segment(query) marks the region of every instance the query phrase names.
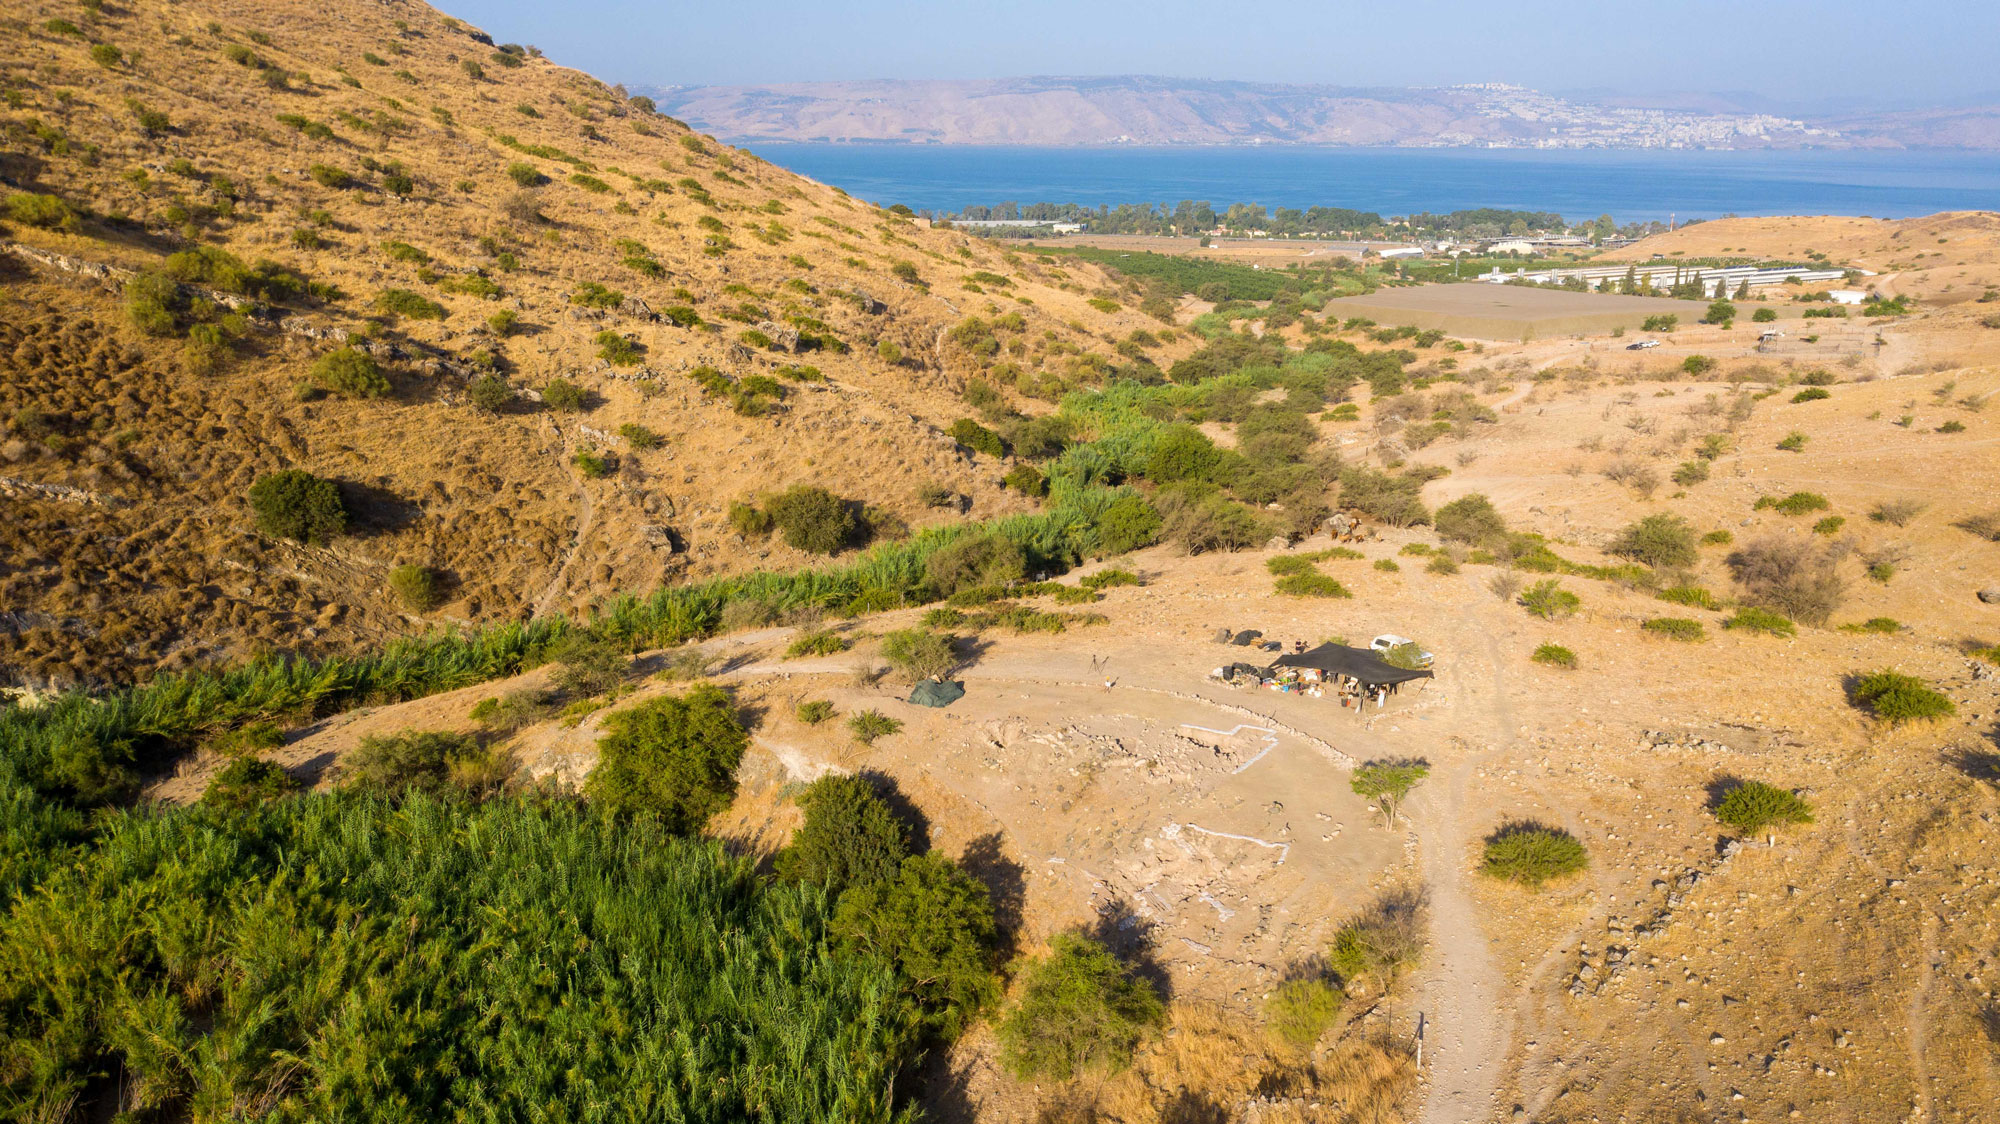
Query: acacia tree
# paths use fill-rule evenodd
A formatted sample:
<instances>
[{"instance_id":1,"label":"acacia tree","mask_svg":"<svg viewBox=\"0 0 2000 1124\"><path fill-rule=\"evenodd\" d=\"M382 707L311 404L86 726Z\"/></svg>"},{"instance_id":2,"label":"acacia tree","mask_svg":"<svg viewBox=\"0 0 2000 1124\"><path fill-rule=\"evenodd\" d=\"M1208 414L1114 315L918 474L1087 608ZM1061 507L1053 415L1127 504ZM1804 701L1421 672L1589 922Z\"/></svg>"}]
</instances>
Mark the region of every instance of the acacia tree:
<instances>
[{"instance_id":1,"label":"acacia tree","mask_svg":"<svg viewBox=\"0 0 2000 1124\"><path fill-rule=\"evenodd\" d=\"M1429 763L1419 760L1386 760L1369 762L1356 769L1349 786L1359 796L1376 801L1388 823L1394 824L1401 804L1411 790L1429 774Z\"/></svg>"}]
</instances>

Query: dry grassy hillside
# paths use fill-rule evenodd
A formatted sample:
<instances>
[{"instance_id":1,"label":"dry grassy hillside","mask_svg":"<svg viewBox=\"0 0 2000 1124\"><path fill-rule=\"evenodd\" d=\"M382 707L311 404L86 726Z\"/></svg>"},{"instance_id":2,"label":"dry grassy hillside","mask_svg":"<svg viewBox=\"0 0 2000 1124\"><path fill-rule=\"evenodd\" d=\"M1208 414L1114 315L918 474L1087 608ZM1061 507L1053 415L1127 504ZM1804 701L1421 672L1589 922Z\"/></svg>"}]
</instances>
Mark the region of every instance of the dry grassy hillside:
<instances>
[{"instance_id":1,"label":"dry grassy hillside","mask_svg":"<svg viewBox=\"0 0 2000 1124\"><path fill-rule=\"evenodd\" d=\"M0 627L17 653L6 676L22 682L95 682L270 648L331 648L430 626L573 608L604 592L807 556L735 535L725 520L730 502L806 480L872 506L879 526L1012 511L1031 502L998 487L999 470L944 437L969 372L1002 348L1009 380L1046 397L1109 368L1112 342L1150 319L1102 303L1122 296L1089 266L1057 270L909 222L707 140L614 89L416 4L34 3L0 20L0 196L0 488L10 511L0 535ZM311 546L257 534L245 494L259 476L289 467L338 481L352 518L349 534ZM388 384L341 386L314 365L345 342L370 353ZM445 599L419 614L387 586L393 567L433 568ZM127 312L129 277L167 269L178 279L149 325ZM496 409L481 408L469 389L490 372L517 394ZM581 408L540 396L559 377L583 390ZM946 331L971 315L1001 326L951 340ZM921 502L925 483L960 497Z\"/></svg>"}]
</instances>

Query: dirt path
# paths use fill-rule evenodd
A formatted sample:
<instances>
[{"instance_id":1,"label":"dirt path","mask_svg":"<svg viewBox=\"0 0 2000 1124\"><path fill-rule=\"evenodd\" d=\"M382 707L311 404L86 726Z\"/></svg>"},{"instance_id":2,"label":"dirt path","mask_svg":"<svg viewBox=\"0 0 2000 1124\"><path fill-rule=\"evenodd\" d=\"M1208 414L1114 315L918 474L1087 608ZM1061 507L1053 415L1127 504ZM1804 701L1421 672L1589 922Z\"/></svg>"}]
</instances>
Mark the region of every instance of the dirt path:
<instances>
[{"instance_id":1,"label":"dirt path","mask_svg":"<svg viewBox=\"0 0 2000 1124\"><path fill-rule=\"evenodd\" d=\"M1496 1111L1495 1097L1511 1040L1505 979L1494 960L1466 883L1465 858L1473 841L1465 794L1478 766L1496 753L1453 739L1453 757L1435 784L1422 786L1412 795L1427 893L1432 956L1422 983L1428 1089L1421 1118L1422 1124L1470 1124L1491 1119ZM1460 646L1469 658L1452 679L1459 727L1473 736L1491 735L1497 743L1511 740L1516 726L1508 697L1502 654L1491 632L1482 632L1477 640ZM1488 685L1475 693L1475 683Z\"/></svg>"}]
</instances>

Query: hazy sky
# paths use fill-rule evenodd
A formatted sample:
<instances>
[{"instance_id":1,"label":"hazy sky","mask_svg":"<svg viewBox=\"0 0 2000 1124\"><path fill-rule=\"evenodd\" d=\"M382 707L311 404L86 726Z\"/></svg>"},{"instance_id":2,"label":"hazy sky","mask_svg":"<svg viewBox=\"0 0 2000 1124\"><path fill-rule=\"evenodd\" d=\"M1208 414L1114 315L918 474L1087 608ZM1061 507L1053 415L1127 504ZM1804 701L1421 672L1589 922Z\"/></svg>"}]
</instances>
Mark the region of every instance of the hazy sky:
<instances>
[{"instance_id":1,"label":"hazy sky","mask_svg":"<svg viewBox=\"0 0 2000 1124\"><path fill-rule=\"evenodd\" d=\"M745 0L443 0L446 9L483 27L500 40L535 44L557 60L613 81L650 85L751 84L869 78L941 78L1133 74L1357 85L1430 85L1499 80L1547 89L1612 88L1625 91L1748 90L1795 102L1859 95L1867 103L1939 100L2000 88L1995 49L2000 42L2000 2L1977 0L1382 0L1365 4L1309 0L1238 4L1176 0L1025 0L956 2Z\"/></svg>"}]
</instances>

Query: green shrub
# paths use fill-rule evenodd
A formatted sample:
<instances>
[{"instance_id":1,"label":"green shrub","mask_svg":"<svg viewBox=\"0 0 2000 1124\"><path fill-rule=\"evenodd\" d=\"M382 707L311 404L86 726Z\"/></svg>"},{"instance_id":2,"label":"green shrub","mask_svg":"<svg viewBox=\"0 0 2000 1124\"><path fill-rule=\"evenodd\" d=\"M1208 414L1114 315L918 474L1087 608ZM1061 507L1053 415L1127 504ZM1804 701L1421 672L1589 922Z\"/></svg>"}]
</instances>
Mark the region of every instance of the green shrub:
<instances>
[{"instance_id":1,"label":"green shrub","mask_svg":"<svg viewBox=\"0 0 2000 1124\"><path fill-rule=\"evenodd\" d=\"M489 413L502 413L516 402L516 394L507 381L497 376L488 374L476 379L469 387L469 397L476 407Z\"/></svg>"},{"instance_id":2,"label":"green shrub","mask_svg":"<svg viewBox=\"0 0 2000 1124\"><path fill-rule=\"evenodd\" d=\"M444 576L430 567L414 564L402 564L391 570L389 577L389 585L406 607L416 612L426 612L440 604L444 598Z\"/></svg>"},{"instance_id":3,"label":"green shrub","mask_svg":"<svg viewBox=\"0 0 2000 1124\"><path fill-rule=\"evenodd\" d=\"M897 733L904 725L900 720L887 716L872 708L852 715L848 722L848 728L854 739L864 745L872 745L879 738Z\"/></svg>"},{"instance_id":4,"label":"green shrub","mask_svg":"<svg viewBox=\"0 0 2000 1124\"><path fill-rule=\"evenodd\" d=\"M210 783L200 801L205 805L229 811L246 811L283 798L299 790L301 784L281 767L269 761L254 757L239 757L224 768Z\"/></svg>"},{"instance_id":5,"label":"green shrub","mask_svg":"<svg viewBox=\"0 0 2000 1124\"><path fill-rule=\"evenodd\" d=\"M7 217L16 223L47 229L74 231L80 226L79 215L62 199L54 194L16 193L8 195L6 202Z\"/></svg>"},{"instance_id":6,"label":"green shrub","mask_svg":"<svg viewBox=\"0 0 2000 1124\"><path fill-rule=\"evenodd\" d=\"M1345 994L1327 980L1314 978L1285 981L1273 990L1264 1000L1265 1025L1273 1035L1288 1045L1300 1049L1310 1048L1334 1022L1344 1002Z\"/></svg>"},{"instance_id":7,"label":"green shrub","mask_svg":"<svg viewBox=\"0 0 2000 1124\"><path fill-rule=\"evenodd\" d=\"M847 649L849 643L841 636L828 628L799 633L788 646L785 655L786 660L812 656L826 656L836 654Z\"/></svg>"},{"instance_id":8,"label":"green shrub","mask_svg":"<svg viewBox=\"0 0 2000 1124\"><path fill-rule=\"evenodd\" d=\"M1831 398L1830 392L1820 387L1808 387L1797 392L1790 401L1795 404Z\"/></svg>"},{"instance_id":9,"label":"green shrub","mask_svg":"<svg viewBox=\"0 0 2000 1124\"><path fill-rule=\"evenodd\" d=\"M1809 440L1807 435L1799 431L1791 431L1787 436L1777 443L1776 447L1782 451L1801 452Z\"/></svg>"},{"instance_id":10,"label":"green shrub","mask_svg":"<svg viewBox=\"0 0 2000 1124\"><path fill-rule=\"evenodd\" d=\"M1520 595L1520 602L1531 614L1546 620L1555 620L1573 615L1580 606L1580 598L1575 594L1561 588L1559 580L1547 579L1535 584Z\"/></svg>"},{"instance_id":11,"label":"green shrub","mask_svg":"<svg viewBox=\"0 0 2000 1124\"><path fill-rule=\"evenodd\" d=\"M1005 444L999 434L970 418L960 418L952 424L948 433L961 445L976 452L997 458L1003 456L1006 451Z\"/></svg>"},{"instance_id":12,"label":"green shrub","mask_svg":"<svg viewBox=\"0 0 2000 1124\"><path fill-rule=\"evenodd\" d=\"M376 298L376 303L383 311L415 320L441 320L447 317L447 310L440 304L413 291L399 288L392 288L381 291Z\"/></svg>"},{"instance_id":13,"label":"green shrub","mask_svg":"<svg viewBox=\"0 0 2000 1124\"><path fill-rule=\"evenodd\" d=\"M1505 537L1507 530L1504 520L1485 495L1473 493L1439 507L1433 516L1433 524L1441 538L1473 545L1484 545Z\"/></svg>"},{"instance_id":14,"label":"green shrub","mask_svg":"<svg viewBox=\"0 0 2000 1124\"><path fill-rule=\"evenodd\" d=\"M1706 639L1705 629L1700 621L1682 618L1652 618L1641 623L1641 630L1647 633L1685 642L1696 642Z\"/></svg>"},{"instance_id":15,"label":"green shrub","mask_svg":"<svg viewBox=\"0 0 2000 1124\"><path fill-rule=\"evenodd\" d=\"M1956 707L1952 700L1916 678L1891 671L1883 670L1860 677L1853 686L1851 694L1856 703L1867 707L1879 718L1893 725L1914 721L1948 717L1957 714Z\"/></svg>"},{"instance_id":16,"label":"green shrub","mask_svg":"<svg viewBox=\"0 0 2000 1124\"><path fill-rule=\"evenodd\" d=\"M849 504L822 488L809 485L796 485L766 501L764 508L789 546L819 554L832 554L850 544L860 529Z\"/></svg>"},{"instance_id":17,"label":"green shrub","mask_svg":"<svg viewBox=\"0 0 2000 1124\"><path fill-rule=\"evenodd\" d=\"M415 792L437 795L456 790L474 793L491 790L504 776L504 767L470 735L439 731L406 731L393 735L362 737L359 747L342 762L342 784L393 795Z\"/></svg>"},{"instance_id":18,"label":"green shrub","mask_svg":"<svg viewBox=\"0 0 2000 1124\"><path fill-rule=\"evenodd\" d=\"M1647 332L1671 332L1677 328L1679 319L1677 315L1668 314L1649 316L1643 320L1641 330Z\"/></svg>"},{"instance_id":19,"label":"green shrub","mask_svg":"<svg viewBox=\"0 0 2000 1124\"><path fill-rule=\"evenodd\" d=\"M1120 496L1104 509L1097 522L1099 545L1105 555L1117 555L1141 548L1155 541L1163 524L1160 512L1138 494L1128 493Z\"/></svg>"},{"instance_id":20,"label":"green shrub","mask_svg":"<svg viewBox=\"0 0 2000 1124\"><path fill-rule=\"evenodd\" d=\"M332 482L298 469L287 469L260 477L249 490L249 500L259 531L267 535L322 546L346 530L348 518L338 487Z\"/></svg>"},{"instance_id":21,"label":"green shrub","mask_svg":"<svg viewBox=\"0 0 2000 1124\"><path fill-rule=\"evenodd\" d=\"M780 879L822 886L834 894L895 879L910 850L909 830L877 793L873 784L861 776L834 774L812 782L798 797L804 820L773 864Z\"/></svg>"},{"instance_id":22,"label":"green shrub","mask_svg":"<svg viewBox=\"0 0 2000 1124\"><path fill-rule=\"evenodd\" d=\"M1796 623L1780 614L1754 606L1741 608L1736 614L1724 622L1724 629L1758 632L1781 637L1791 637L1796 635Z\"/></svg>"},{"instance_id":23,"label":"green shrub","mask_svg":"<svg viewBox=\"0 0 2000 1124\"><path fill-rule=\"evenodd\" d=\"M1531 655L1533 662L1554 667L1572 670L1578 667L1578 658L1572 650L1554 643L1544 643L1537 647Z\"/></svg>"},{"instance_id":24,"label":"green shrub","mask_svg":"<svg viewBox=\"0 0 2000 1124\"><path fill-rule=\"evenodd\" d=\"M618 464L616 458L604 453L588 450L580 450L571 457L572 463L586 479L600 479L610 476L617 470Z\"/></svg>"},{"instance_id":25,"label":"green shrub","mask_svg":"<svg viewBox=\"0 0 2000 1124\"><path fill-rule=\"evenodd\" d=\"M736 790L734 775L748 740L728 695L713 685L698 685L681 696L665 696L606 715L603 725L607 732L598 742L599 762L586 781L586 792L593 802L615 814L655 817L675 834L699 834L710 818L728 806Z\"/></svg>"},{"instance_id":26,"label":"green shrub","mask_svg":"<svg viewBox=\"0 0 2000 1124\"><path fill-rule=\"evenodd\" d=\"M1814 822L1810 805L1794 793L1759 781L1749 780L1731 786L1712 809L1717 819L1740 834L1753 834L1773 826L1785 826Z\"/></svg>"},{"instance_id":27,"label":"green shrub","mask_svg":"<svg viewBox=\"0 0 2000 1124\"><path fill-rule=\"evenodd\" d=\"M1788 516L1796 516L1830 508L1830 502L1823 495L1807 492L1795 492L1781 499L1775 499L1769 496L1761 497L1754 506L1758 510L1770 508Z\"/></svg>"},{"instance_id":28,"label":"green shrub","mask_svg":"<svg viewBox=\"0 0 2000 1124\"><path fill-rule=\"evenodd\" d=\"M941 680L957 666L958 660L951 636L922 629L903 629L890 632L884 639L881 654L913 684L930 679Z\"/></svg>"},{"instance_id":29,"label":"green shrub","mask_svg":"<svg viewBox=\"0 0 2000 1124\"><path fill-rule=\"evenodd\" d=\"M833 704L825 700L811 700L799 704L795 712L797 719L805 724L816 726L832 718L836 712Z\"/></svg>"},{"instance_id":30,"label":"green shrub","mask_svg":"<svg viewBox=\"0 0 2000 1124\"><path fill-rule=\"evenodd\" d=\"M610 289L599 283L586 281L580 284L571 297L571 302L587 307L607 309L616 309L623 304L624 294L618 290Z\"/></svg>"},{"instance_id":31,"label":"green shrub","mask_svg":"<svg viewBox=\"0 0 2000 1124\"><path fill-rule=\"evenodd\" d=\"M663 444L663 439L659 434L648 427L637 423L624 423L619 428L619 435L633 449L643 451L658 448Z\"/></svg>"},{"instance_id":32,"label":"green shrub","mask_svg":"<svg viewBox=\"0 0 2000 1124\"><path fill-rule=\"evenodd\" d=\"M1136 978L1104 945L1082 934L1060 933L1052 941L1049 956L1029 963L1021 973L1020 999L1003 1017L998 1028L1002 1064L1019 1078L1064 1081L1091 1070L1123 1070L1144 1034L1164 1021L1164 1006L1151 988Z\"/></svg>"},{"instance_id":33,"label":"green shrub","mask_svg":"<svg viewBox=\"0 0 2000 1124\"><path fill-rule=\"evenodd\" d=\"M96 43L90 49L89 54L93 61L104 68L113 68L121 64L124 60L124 54L120 49L110 43Z\"/></svg>"},{"instance_id":34,"label":"green shrub","mask_svg":"<svg viewBox=\"0 0 2000 1124\"><path fill-rule=\"evenodd\" d=\"M1006 586L1022 580L1026 575L1027 559L1020 546L1004 535L989 533L963 536L933 552L924 565L928 581L940 596L948 597L962 589L983 586Z\"/></svg>"},{"instance_id":35,"label":"green shrub","mask_svg":"<svg viewBox=\"0 0 2000 1124\"><path fill-rule=\"evenodd\" d=\"M542 402L552 409L563 412L572 413L581 411L585 406L587 398L586 392L577 384L569 380L561 378L553 378L542 389Z\"/></svg>"},{"instance_id":36,"label":"green shrub","mask_svg":"<svg viewBox=\"0 0 2000 1124\"><path fill-rule=\"evenodd\" d=\"M127 318L144 333L157 336L173 335L178 329L180 316L187 307L186 297L178 283L164 273L144 270L128 279L123 288Z\"/></svg>"},{"instance_id":37,"label":"green shrub","mask_svg":"<svg viewBox=\"0 0 2000 1124\"><path fill-rule=\"evenodd\" d=\"M1709 479L1711 473L1710 462L1700 459L1696 459L1685 462L1677 467L1672 476L1674 482L1684 487L1704 482Z\"/></svg>"},{"instance_id":38,"label":"green shrub","mask_svg":"<svg viewBox=\"0 0 2000 1124\"><path fill-rule=\"evenodd\" d=\"M1315 571L1311 572L1291 574L1281 578L1274 584L1275 591L1290 596L1341 599L1351 598L1353 594L1338 580Z\"/></svg>"},{"instance_id":39,"label":"green shrub","mask_svg":"<svg viewBox=\"0 0 2000 1124\"><path fill-rule=\"evenodd\" d=\"M842 895L830 930L838 947L851 955L868 954L891 964L904 984L903 996L914 1003L921 1034L949 1042L974 1015L995 1000L994 955L998 937L989 890L948 859L934 852L905 858L893 879L853 888Z\"/></svg>"},{"instance_id":40,"label":"green shrub","mask_svg":"<svg viewBox=\"0 0 2000 1124\"><path fill-rule=\"evenodd\" d=\"M1851 623L1840 626L1840 631L1854 633L1886 635L1895 634L1902 629L1901 621L1888 617L1874 617L1862 622ZM1981 651L1973 651L1972 655L1979 656Z\"/></svg>"},{"instance_id":41,"label":"green shrub","mask_svg":"<svg viewBox=\"0 0 2000 1124\"><path fill-rule=\"evenodd\" d=\"M1400 571L1400 566L1393 559L1387 558L1378 559L1373 563L1373 567L1379 571L1395 573Z\"/></svg>"},{"instance_id":42,"label":"green shrub","mask_svg":"<svg viewBox=\"0 0 2000 1124\"><path fill-rule=\"evenodd\" d=\"M571 183L593 193L601 194L613 192L613 188L607 182L586 173L578 172L570 175L569 179Z\"/></svg>"},{"instance_id":43,"label":"green shrub","mask_svg":"<svg viewBox=\"0 0 2000 1124\"><path fill-rule=\"evenodd\" d=\"M316 182L323 186L334 189L344 189L352 185L353 181L351 174L337 167L324 164L313 164L309 169L309 175Z\"/></svg>"},{"instance_id":44,"label":"green shrub","mask_svg":"<svg viewBox=\"0 0 2000 1124\"><path fill-rule=\"evenodd\" d=\"M617 331L607 329L596 333L595 341L598 346L598 357L615 366L629 366L636 365L641 357L640 351L634 342Z\"/></svg>"},{"instance_id":45,"label":"green shrub","mask_svg":"<svg viewBox=\"0 0 2000 1124\"><path fill-rule=\"evenodd\" d=\"M1505 824L1486 841L1482 866L1482 873L1538 889L1547 882L1579 872L1588 866L1589 859L1584 845L1567 831L1528 821Z\"/></svg>"},{"instance_id":46,"label":"green shrub","mask_svg":"<svg viewBox=\"0 0 2000 1124\"><path fill-rule=\"evenodd\" d=\"M1698 558L1697 540L1694 530L1686 520L1676 515L1655 514L1627 527L1610 546L1610 552L1631 558L1653 567L1682 567L1692 565Z\"/></svg>"},{"instance_id":47,"label":"green shrub","mask_svg":"<svg viewBox=\"0 0 2000 1124\"><path fill-rule=\"evenodd\" d=\"M1704 534L1700 540L1703 545L1727 545L1733 542L1733 534L1727 530L1719 529Z\"/></svg>"},{"instance_id":48,"label":"green shrub","mask_svg":"<svg viewBox=\"0 0 2000 1124\"><path fill-rule=\"evenodd\" d=\"M1696 586L1676 586L1659 591L1656 596L1661 600L1672 603L1710 610L1719 609L1719 604L1711 593L1704 588Z\"/></svg>"},{"instance_id":49,"label":"green shrub","mask_svg":"<svg viewBox=\"0 0 2000 1124\"><path fill-rule=\"evenodd\" d=\"M1836 534L1841 530L1845 523L1845 517L1835 515L1825 517L1815 523L1812 529L1813 534L1829 537Z\"/></svg>"},{"instance_id":50,"label":"green shrub","mask_svg":"<svg viewBox=\"0 0 2000 1124\"><path fill-rule=\"evenodd\" d=\"M1752 316L1753 323L1768 323L1776 321L1778 317L1775 309L1764 307L1755 310Z\"/></svg>"},{"instance_id":51,"label":"green shrub","mask_svg":"<svg viewBox=\"0 0 2000 1124\"><path fill-rule=\"evenodd\" d=\"M322 355L310 369L310 380L326 392L352 398L372 398L386 395L390 389L389 381L371 356L353 347L344 347Z\"/></svg>"}]
</instances>

